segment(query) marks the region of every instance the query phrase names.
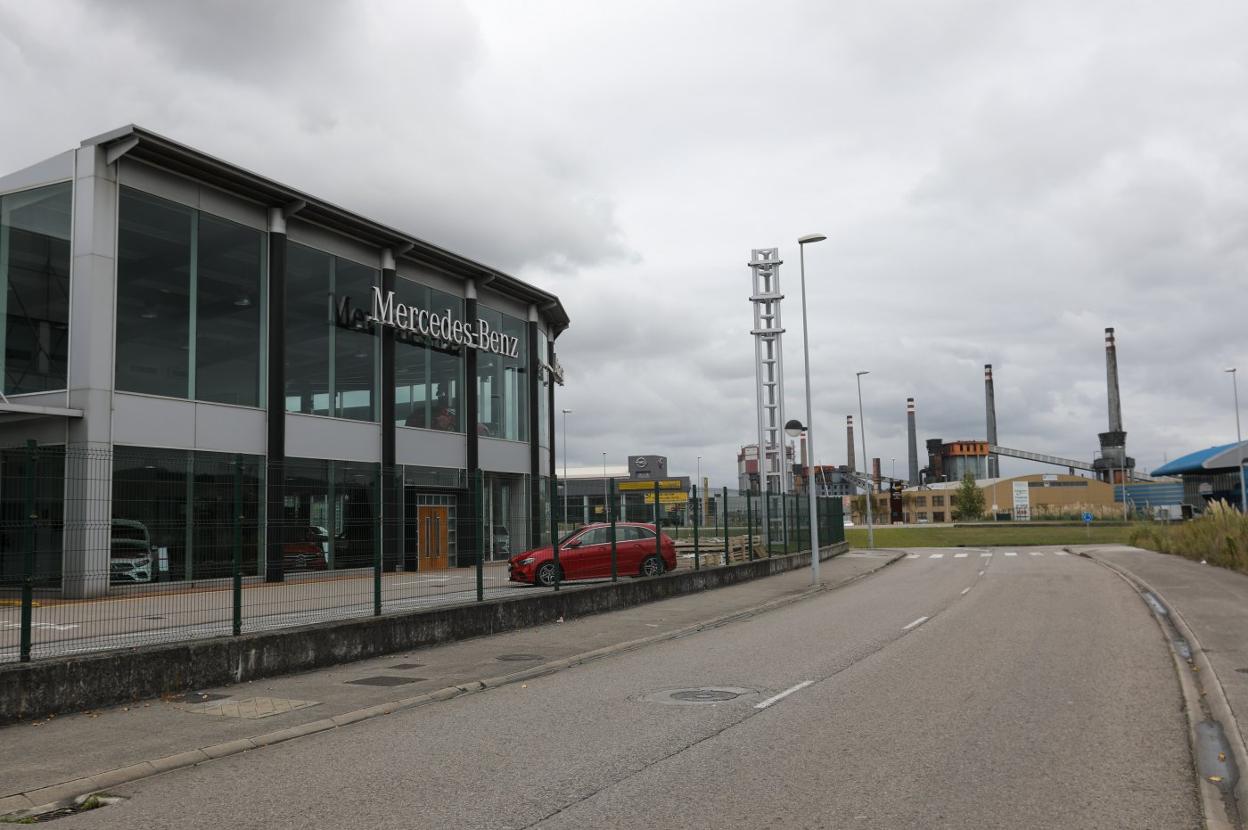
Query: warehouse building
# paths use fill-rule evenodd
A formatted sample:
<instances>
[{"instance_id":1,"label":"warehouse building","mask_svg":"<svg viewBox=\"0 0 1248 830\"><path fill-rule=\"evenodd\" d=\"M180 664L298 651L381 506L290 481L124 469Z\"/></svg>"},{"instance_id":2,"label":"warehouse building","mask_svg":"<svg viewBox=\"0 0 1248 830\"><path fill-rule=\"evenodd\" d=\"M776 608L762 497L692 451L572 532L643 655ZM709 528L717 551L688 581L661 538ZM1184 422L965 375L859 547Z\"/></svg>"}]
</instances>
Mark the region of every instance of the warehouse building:
<instances>
[{"instance_id":1,"label":"warehouse building","mask_svg":"<svg viewBox=\"0 0 1248 830\"><path fill-rule=\"evenodd\" d=\"M290 556L301 544L320 568L339 570L383 562L385 568L414 570L467 564L539 542L553 451L554 384L563 382L553 343L570 322L557 297L501 272L138 127L126 126L0 179L0 272L5 366L0 423L4 531L0 538L0 582L17 575L24 485L36 471L38 580L71 596L101 595L121 581L210 579L230 572L233 500L242 489L244 572L275 582L308 562ZM148 535L155 557L148 572L109 556L119 535Z\"/></svg>"}]
</instances>

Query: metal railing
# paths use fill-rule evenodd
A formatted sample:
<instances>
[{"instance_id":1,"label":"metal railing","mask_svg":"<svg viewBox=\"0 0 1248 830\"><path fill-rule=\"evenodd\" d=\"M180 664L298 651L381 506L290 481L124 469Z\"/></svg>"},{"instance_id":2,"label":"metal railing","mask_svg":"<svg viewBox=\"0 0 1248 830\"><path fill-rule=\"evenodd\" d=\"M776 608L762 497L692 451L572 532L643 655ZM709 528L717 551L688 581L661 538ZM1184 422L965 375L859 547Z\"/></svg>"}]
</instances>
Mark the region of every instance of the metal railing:
<instances>
[{"instance_id":1,"label":"metal railing","mask_svg":"<svg viewBox=\"0 0 1248 830\"><path fill-rule=\"evenodd\" d=\"M525 499L504 505L479 473L458 490L409 486L400 468L330 462L273 464L254 456L29 446L0 452L0 662L251 633L333 620L476 602L581 583L653 576L674 569L698 569L803 550L809 539L806 499L802 496L715 491L709 499L659 490L611 493L604 523L559 531L557 499L543 498L546 515L537 523ZM820 539L826 546L844 540L840 499L820 499ZM276 499L268 483L276 477L283 482ZM680 507L682 526L673 525L673 505Z\"/></svg>"}]
</instances>

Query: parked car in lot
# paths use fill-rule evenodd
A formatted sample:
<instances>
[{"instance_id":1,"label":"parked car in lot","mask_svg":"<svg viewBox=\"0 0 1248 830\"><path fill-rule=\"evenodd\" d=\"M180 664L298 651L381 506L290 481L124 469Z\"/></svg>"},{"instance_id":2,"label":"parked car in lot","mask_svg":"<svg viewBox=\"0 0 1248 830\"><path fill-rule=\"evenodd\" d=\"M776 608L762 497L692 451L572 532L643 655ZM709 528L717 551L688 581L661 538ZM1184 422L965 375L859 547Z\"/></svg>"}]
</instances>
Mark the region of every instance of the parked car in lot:
<instances>
[{"instance_id":1,"label":"parked car in lot","mask_svg":"<svg viewBox=\"0 0 1248 830\"><path fill-rule=\"evenodd\" d=\"M146 583L152 581L154 552L148 530L141 522L124 519L113 519L111 525L110 556L110 583Z\"/></svg>"},{"instance_id":2,"label":"parked car in lot","mask_svg":"<svg viewBox=\"0 0 1248 830\"><path fill-rule=\"evenodd\" d=\"M315 526L305 526L288 528L288 539L282 545L283 571L308 570L326 570L328 566L326 553L328 548L328 533L324 528Z\"/></svg>"},{"instance_id":3,"label":"parked car in lot","mask_svg":"<svg viewBox=\"0 0 1248 830\"><path fill-rule=\"evenodd\" d=\"M544 546L515 555L508 560L510 581L547 586L555 584L556 580L570 580L609 577L611 573L611 540L609 524L591 524L572 532L560 540L559 563L556 567L551 546ZM617 573L626 576L656 576L676 567L675 543L665 534L661 535L659 555L655 549L655 525L640 523L616 523L616 547Z\"/></svg>"}]
</instances>

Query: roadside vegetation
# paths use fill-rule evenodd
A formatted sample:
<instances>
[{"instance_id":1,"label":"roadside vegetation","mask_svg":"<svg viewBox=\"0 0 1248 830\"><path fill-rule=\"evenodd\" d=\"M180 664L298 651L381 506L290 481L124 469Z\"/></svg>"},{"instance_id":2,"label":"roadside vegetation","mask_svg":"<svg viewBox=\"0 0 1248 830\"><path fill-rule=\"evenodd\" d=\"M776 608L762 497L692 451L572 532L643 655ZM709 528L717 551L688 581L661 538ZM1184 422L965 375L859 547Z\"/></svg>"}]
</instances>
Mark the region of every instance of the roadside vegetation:
<instances>
[{"instance_id":1,"label":"roadside vegetation","mask_svg":"<svg viewBox=\"0 0 1248 830\"><path fill-rule=\"evenodd\" d=\"M1248 573L1248 518L1223 501L1212 502L1204 515L1187 522L1168 525L1146 525L1135 528L1130 534L1129 543L1135 546L1184 557Z\"/></svg>"},{"instance_id":2,"label":"roadside vegetation","mask_svg":"<svg viewBox=\"0 0 1248 830\"><path fill-rule=\"evenodd\" d=\"M1129 544L1134 526L1126 524L1096 523L1089 527L1073 524L1047 524L1027 522L1002 522L971 525L937 526L876 526L874 534L876 547L980 547L1046 545L1118 544ZM845 529L846 537L851 548L867 548L867 528L860 526Z\"/></svg>"}]
</instances>

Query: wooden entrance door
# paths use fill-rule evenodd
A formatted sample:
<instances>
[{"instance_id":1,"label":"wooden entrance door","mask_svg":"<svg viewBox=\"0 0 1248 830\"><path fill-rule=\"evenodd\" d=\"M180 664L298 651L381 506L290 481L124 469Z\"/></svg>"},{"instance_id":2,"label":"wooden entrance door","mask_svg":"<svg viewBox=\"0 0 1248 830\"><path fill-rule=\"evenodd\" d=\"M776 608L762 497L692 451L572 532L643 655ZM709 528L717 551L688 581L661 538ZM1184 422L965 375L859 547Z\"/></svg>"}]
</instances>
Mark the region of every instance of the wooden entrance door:
<instances>
[{"instance_id":1,"label":"wooden entrance door","mask_svg":"<svg viewBox=\"0 0 1248 830\"><path fill-rule=\"evenodd\" d=\"M448 507L440 506L420 505L418 511L419 541L418 539L419 570L437 570L449 568L448 553Z\"/></svg>"}]
</instances>

